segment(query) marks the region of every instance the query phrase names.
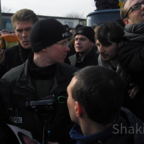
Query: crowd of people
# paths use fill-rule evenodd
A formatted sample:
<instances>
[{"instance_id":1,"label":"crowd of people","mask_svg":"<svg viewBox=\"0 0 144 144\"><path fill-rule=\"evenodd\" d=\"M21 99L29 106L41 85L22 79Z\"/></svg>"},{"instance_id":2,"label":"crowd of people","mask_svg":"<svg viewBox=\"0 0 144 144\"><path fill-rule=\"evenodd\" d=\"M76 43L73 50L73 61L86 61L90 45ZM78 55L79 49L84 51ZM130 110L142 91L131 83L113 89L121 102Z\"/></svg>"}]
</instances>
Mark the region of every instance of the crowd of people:
<instances>
[{"instance_id":1,"label":"crowd of people","mask_svg":"<svg viewBox=\"0 0 144 144\"><path fill-rule=\"evenodd\" d=\"M73 29L68 29L68 25L62 25L59 21L52 19L47 19L39 20L36 14L31 9L22 9L18 11L12 16L11 21L14 29L18 44L4 50L0 64L0 143L7 144L12 142L16 144L22 143L25 144L112 144L144 144L144 133L143 129L144 123L144 86L143 82L144 62L144 44L143 40L144 8L144 1L140 0L124 0L120 13L123 24L118 21L112 21L106 22L94 28L88 26L78 25Z\"/></svg>"}]
</instances>

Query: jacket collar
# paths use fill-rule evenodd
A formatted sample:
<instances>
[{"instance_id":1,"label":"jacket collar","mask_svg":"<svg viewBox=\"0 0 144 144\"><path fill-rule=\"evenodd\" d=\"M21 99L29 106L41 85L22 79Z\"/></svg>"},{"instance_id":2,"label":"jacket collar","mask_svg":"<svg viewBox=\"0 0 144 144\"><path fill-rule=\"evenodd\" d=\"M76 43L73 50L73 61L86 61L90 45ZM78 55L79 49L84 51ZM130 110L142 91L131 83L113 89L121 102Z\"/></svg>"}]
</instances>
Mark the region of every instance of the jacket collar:
<instances>
[{"instance_id":1,"label":"jacket collar","mask_svg":"<svg viewBox=\"0 0 144 144\"><path fill-rule=\"evenodd\" d=\"M88 60L87 59L91 58L94 53L95 53L95 49L93 47L84 57L80 58L79 57L79 53L76 53L76 60L80 62L84 62Z\"/></svg>"},{"instance_id":2,"label":"jacket collar","mask_svg":"<svg viewBox=\"0 0 144 144\"><path fill-rule=\"evenodd\" d=\"M57 92L58 93L62 93L60 92L65 91L65 89L67 86L69 81L67 77L67 75L64 69L63 70L63 66L62 65L64 64L57 64L55 73L54 78L54 85L51 91L51 93ZM32 84L30 76L28 70L28 63L29 59L28 57L28 61L27 59L26 62L23 64L21 73L18 78L17 81L16 85L19 87L21 86L22 87L26 87L32 89L34 92L35 90L35 89L33 85ZM33 54L32 52L29 57L30 57L34 55Z\"/></svg>"}]
</instances>

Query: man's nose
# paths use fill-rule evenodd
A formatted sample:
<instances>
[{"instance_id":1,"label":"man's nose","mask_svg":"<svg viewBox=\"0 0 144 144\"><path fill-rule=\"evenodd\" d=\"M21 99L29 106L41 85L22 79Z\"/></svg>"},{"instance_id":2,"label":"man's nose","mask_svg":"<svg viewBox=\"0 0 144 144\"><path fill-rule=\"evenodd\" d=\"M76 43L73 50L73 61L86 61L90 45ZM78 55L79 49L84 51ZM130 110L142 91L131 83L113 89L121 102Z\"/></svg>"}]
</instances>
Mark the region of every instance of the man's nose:
<instances>
[{"instance_id":1,"label":"man's nose","mask_svg":"<svg viewBox=\"0 0 144 144\"><path fill-rule=\"evenodd\" d=\"M26 31L23 31L22 33L22 37L26 37L27 35Z\"/></svg>"},{"instance_id":2,"label":"man's nose","mask_svg":"<svg viewBox=\"0 0 144 144\"><path fill-rule=\"evenodd\" d=\"M76 40L75 43L79 44L80 42L80 40Z\"/></svg>"},{"instance_id":3,"label":"man's nose","mask_svg":"<svg viewBox=\"0 0 144 144\"><path fill-rule=\"evenodd\" d=\"M99 46L98 50L100 54L101 53L104 53L104 49L103 46Z\"/></svg>"},{"instance_id":4,"label":"man's nose","mask_svg":"<svg viewBox=\"0 0 144 144\"><path fill-rule=\"evenodd\" d=\"M70 50L69 46L66 46L65 49L66 52L70 51Z\"/></svg>"},{"instance_id":5,"label":"man's nose","mask_svg":"<svg viewBox=\"0 0 144 144\"><path fill-rule=\"evenodd\" d=\"M144 4L141 4L141 10L144 10Z\"/></svg>"}]
</instances>

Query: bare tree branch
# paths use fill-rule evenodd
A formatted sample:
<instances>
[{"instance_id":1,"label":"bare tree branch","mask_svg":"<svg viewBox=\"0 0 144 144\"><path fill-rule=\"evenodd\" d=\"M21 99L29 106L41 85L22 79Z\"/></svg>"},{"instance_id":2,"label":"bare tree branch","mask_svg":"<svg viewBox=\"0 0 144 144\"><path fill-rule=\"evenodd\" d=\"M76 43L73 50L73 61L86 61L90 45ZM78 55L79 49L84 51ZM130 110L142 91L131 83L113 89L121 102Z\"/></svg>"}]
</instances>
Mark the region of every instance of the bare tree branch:
<instances>
[{"instance_id":1,"label":"bare tree branch","mask_svg":"<svg viewBox=\"0 0 144 144\"><path fill-rule=\"evenodd\" d=\"M8 8L3 6L2 8L2 12L5 13L10 13L12 9Z\"/></svg>"},{"instance_id":2,"label":"bare tree branch","mask_svg":"<svg viewBox=\"0 0 144 144\"><path fill-rule=\"evenodd\" d=\"M72 12L65 15L65 16L69 18L84 18L83 14L81 14L77 12Z\"/></svg>"}]
</instances>

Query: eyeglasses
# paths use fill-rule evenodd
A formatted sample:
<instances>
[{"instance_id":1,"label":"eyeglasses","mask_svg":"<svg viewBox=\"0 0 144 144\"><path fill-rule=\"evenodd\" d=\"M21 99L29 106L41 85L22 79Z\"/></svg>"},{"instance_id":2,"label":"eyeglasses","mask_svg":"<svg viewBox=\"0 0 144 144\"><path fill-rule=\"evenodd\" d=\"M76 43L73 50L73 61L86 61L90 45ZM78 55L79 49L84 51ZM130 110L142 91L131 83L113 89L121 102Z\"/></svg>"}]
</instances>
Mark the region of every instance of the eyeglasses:
<instances>
[{"instance_id":1,"label":"eyeglasses","mask_svg":"<svg viewBox=\"0 0 144 144\"><path fill-rule=\"evenodd\" d=\"M124 18L126 18L127 17L129 12L130 12L131 9L133 11L131 12L139 10L140 9L141 9L143 3L144 5L144 1L140 2L142 3L137 3L130 7L126 14Z\"/></svg>"},{"instance_id":2,"label":"eyeglasses","mask_svg":"<svg viewBox=\"0 0 144 144\"><path fill-rule=\"evenodd\" d=\"M67 47L69 43L68 40L67 42L61 43L55 43L61 45L64 47Z\"/></svg>"}]
</instances>

